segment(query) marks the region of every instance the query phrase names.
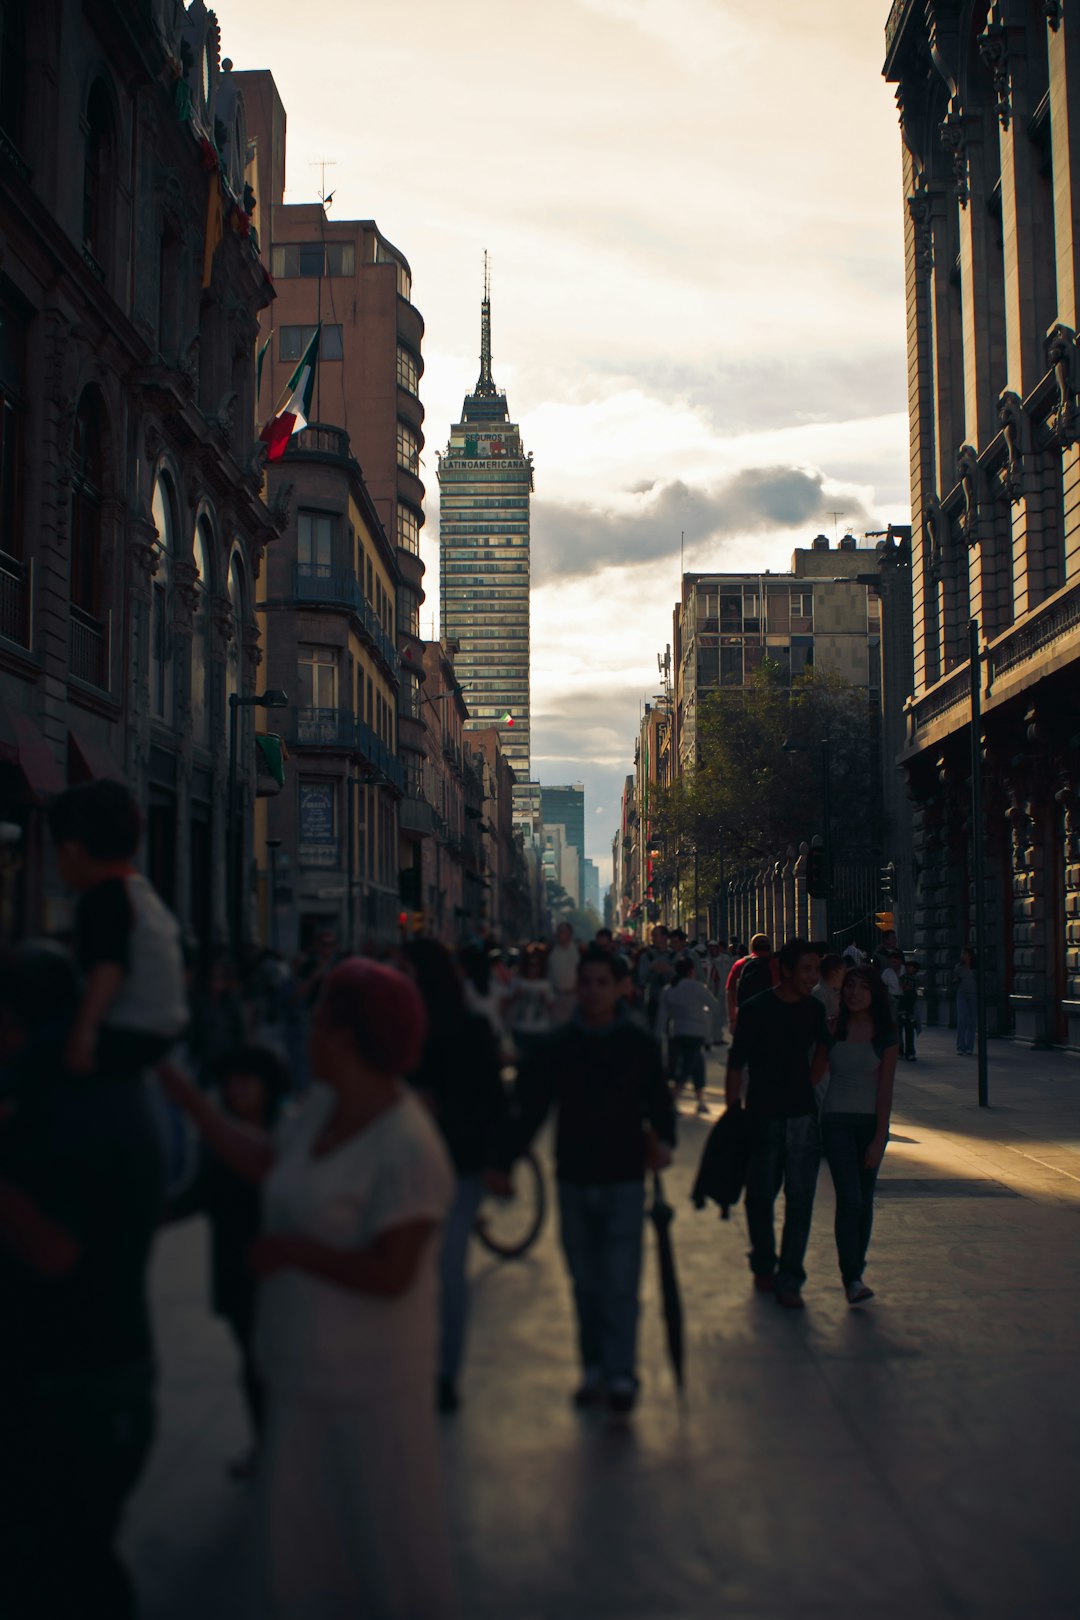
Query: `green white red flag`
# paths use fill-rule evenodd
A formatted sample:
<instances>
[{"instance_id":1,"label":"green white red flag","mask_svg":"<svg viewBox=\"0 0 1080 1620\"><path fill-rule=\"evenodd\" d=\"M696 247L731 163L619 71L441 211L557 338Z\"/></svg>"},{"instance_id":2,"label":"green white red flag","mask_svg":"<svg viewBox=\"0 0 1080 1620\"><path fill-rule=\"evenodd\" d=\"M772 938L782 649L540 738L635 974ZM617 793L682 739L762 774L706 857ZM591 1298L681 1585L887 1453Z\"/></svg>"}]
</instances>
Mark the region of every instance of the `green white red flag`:
<instances>
[{"instance_id":1,"label":"green white red flag","mask_svg":"<svg viewBox=\"0 0 1080 1620\"><path fill-rule=\"evenodd\" d=\"M316 328L288 384L288 396L282 409L278 411L262 430L260 437L267 445L267 461L272 462L282 459L291 436L307 427L310 417L321 330L321 323Z\"/></svg>"},{"instance_id":2,"label":"green white red flag","mask_svg":"<svg viewBox=\"0 0 1080 1620\"><path fill-rule=\"evenodd\" d=\"M512 728L514 724L514 720L512 714L508 711L502 715L499 724Z\"/></svg>"}]
</instances>

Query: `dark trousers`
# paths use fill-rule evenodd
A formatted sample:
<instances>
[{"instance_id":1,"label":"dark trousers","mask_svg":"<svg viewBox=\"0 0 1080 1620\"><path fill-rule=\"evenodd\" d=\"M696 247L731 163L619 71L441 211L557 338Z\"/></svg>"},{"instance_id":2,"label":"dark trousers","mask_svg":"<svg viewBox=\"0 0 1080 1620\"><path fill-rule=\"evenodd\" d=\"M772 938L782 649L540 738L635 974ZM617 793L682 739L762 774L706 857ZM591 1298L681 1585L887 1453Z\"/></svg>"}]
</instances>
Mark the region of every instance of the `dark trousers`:
<instances>
[{"instance_id":1,"label":"dark trousers","mask_svg":"<svg viewBox=\"0 0 1080 1620\"><path fill-rule=\"evenodd\" d=\"M256 1363L253 1344L254 1334L254 1298L251 1302L228 1313L226 1317L238 1349L241 1363L241 1386L251 1425L254 1439L258 1442L262 1439L265 1426L265 1388Z\"/></svg>"},{"instance_id":2,"label":"dark trousers","mask_svg":"<svg viewBox=\"0 0 1080 1620\"><path fill-rule=\"evenodd\" d=\"M774 1277L777 1292L798 1292L807 1278L803 1263L810 1233L821 1152L819 1128L816 1114L789 1119L760 1119L751 1121L751 1151L746 1180L745 1202L751 1246L750 1265L755 1276ZM782 1187L785 1195L785 1212L779 1259L776 1250L773 1206Z\"/></svg>"},{"instance_id":3,"label":"dark trousers","mask_svg":"<svg viewBox=\"0 0 1080 1620\"><path fill-rule=\"evenodd\" d=\"M644 1201L643 1181L605 1185L583 1186L559 1183L561 1238L573 1287L578 1324L580 1357L586 1378L606 1378L609 1382L628 1383L635 1380L640 1277L643 1245Z\"/></svg>"},{"instance_id":4,"label":"dark trousers","mask_svg":"<svg viewBox=\"0 0 1080 1620\"><path fill-rule=\"evenodd\" d=\"M133 1587L115 1548L125 1503L137 1482L151 1448L155 1417L150 1369L131 1372L103 1372L55 1379L31 1393L22 1391L0 1415L0 1612L6 1620L133 1620L136 1610Z\"/></svg>"},{"instance_id":5,"label":"dark trousers","mask_svg":"<svg viewBox=\"0 0 1080 1620\"><path fill-rule=\"evenodd\" d=\"M916 1044L917 1026L913 1014L901 1012L898 1018L902 1057L906 1060L913 1060L916 1055Z\"/></svg>"},{"instance_id":6,"label":"dark trousers","mask_svg":"<svg viewBox=\"0 0 1080 1620\"><path fill-rule=\"evenodd\" d=\"M874 1193L878 1170L864 1168L864 1156L877 1131L876 1115L825 1112L821 1124L823 1151L828 1163L835 1190L835 1236L841 1276L845 1285L862 1278L872 1230Z\"/></svg>"},{"instance_id":7,"label":"dark trousers","mask_svg":"<svg viewBox=\"0 0 1080 1620\"><path fill-rule=\"evenodd\" d=\"M670 1039L672 1077L677 1087L689 1081L697 1093L703 1092L705 1086L704 1037L685 1035L672 1035Z\"/></svg>"}]
</instances>

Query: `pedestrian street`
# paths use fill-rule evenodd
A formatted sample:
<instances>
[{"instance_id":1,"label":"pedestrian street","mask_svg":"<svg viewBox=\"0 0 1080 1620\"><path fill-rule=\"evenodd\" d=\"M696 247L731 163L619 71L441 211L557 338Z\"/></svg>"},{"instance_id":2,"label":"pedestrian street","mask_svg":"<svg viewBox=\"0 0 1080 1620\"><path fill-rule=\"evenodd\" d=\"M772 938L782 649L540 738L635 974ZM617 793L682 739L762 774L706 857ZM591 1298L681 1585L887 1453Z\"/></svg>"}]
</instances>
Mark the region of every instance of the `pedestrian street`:
<instances>
[{"instance_id":1,"label":"pedestrian street","mask_svg":"<svg viewBox=\"0 0 1080 1620\"><path fill-rule=\"evenodd\" d=\"M652 1229L647 1236L642 1332L642 1401L626 1427L575 1413L568 1400L577 1378L570 1303L551 1209L539 1245L522 1261L500 1264L475 1245L473 1319L461 1410L443 1429L448 1496L466 1620L801 1620L824 1615L947 1620L1070 1620L1074 1615L1080 1457L1080 1321L1075 1284L1080 1266L1080 1079L1076 1058L991 1043L991 1110L976 1109L974 1060L957 1058L949 1032L925 1033L916 1065L901 1065L868 1277L878 1297L856 1310L846 1305L836 1272L829 1173L820 1178L803 1313L789 1313L750 1289L742 1206L727 1224L690 1206L687 1194L709 1124L684 1103L676 1164L666 1177L687 1326L687 1391L680 1402L666 1360ZM148 1620L242 1620L250 1489L226 1478L226 1465L246 1444L232 1345L205 1305L205 1230L192 1221L161 1238L153 1278L163 1376L160 1442L128 1514L125 1542ZM717 1116L722 1068L710 1061L708 1097Z\"/></svg>"}]
</instances>

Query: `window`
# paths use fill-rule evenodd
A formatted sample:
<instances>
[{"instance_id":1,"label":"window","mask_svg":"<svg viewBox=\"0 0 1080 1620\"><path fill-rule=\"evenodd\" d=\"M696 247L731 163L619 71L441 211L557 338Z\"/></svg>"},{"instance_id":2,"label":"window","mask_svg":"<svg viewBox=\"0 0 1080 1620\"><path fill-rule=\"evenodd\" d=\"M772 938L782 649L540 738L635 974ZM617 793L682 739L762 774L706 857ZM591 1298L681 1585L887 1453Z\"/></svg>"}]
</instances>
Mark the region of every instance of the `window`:
<instances>
[{"instance_id":1,"label":"window","mask_svg":"<svg viewBox=\"0 0 1080 1620\"><path fill-rule=\"evenodd\" d=\"M210 559L212 552L212 533L207 519L201 518L196 526L193 544L193 558L197 574L191 656L191 712L193 741L205 747L209 741L210 716L209 710L208 657L210 621L209 603L211 586Z\"/></svg>"},{"instance_id":2,"label":"window","mask_svg":"<svg viewBox=\"0 0 1080 1620\"><path fill-rule=\"evenodd\" d=\"M173 490L168 479L162 474L155 482L152 504L152 518L157 532L159 553L157 570L152 582L150 683L152 714L166 722L171 722L173 714L173 683L171 606L172 602L172 565L175 552Z\"/></svg>"},{"instance_id":3,"label":"window","mask_svg":"<svg viewBox=\"0 0 1080 1620\"><path fill-rule=\"evenodd\" d=\"M399 421L397 427L397 460L398 466L418 476L419 472L419 441L417 435L408 425Z\"/></svg>"},{"instance_id":4,"label":"window","mask_svg":"<svg viewBox=\"0 0 1080 1620\"><path fill-rule=\"evenodd\" d=\"M415 514L407 508L399 504L397 508L396 526L397 530L397 542L398 546L414 554L419 554L419 542L420 524Z\"/></svg>"},{"instance_id":5,"label":"window","mask_svg":"<svg viewBox=\"0 0 1080 1620\"><path fill-rule=\"evenodd\" d=\"M271 251L271 271L275 279L302 277L311 278L353 276L355 269L355 247L352 241L328 241L291 244L275 244Z\"/></svg>"},{"instance_id":6,"label":"window","mask_svg":"<svg viewBox=\"0 0 1080 1620\"><path fill-rule=\"evenodd\" d=\"M338 654L335 648L302 644L298 648L298 669L301 707L311 709L337 709Z\"/></svg>"},{"instance_id":7,"label":"window","mask_svg":"<svg viewBox=\"0 0 1080 1620\"><path fill-rule=\"evenodd\" d=\"M333 515L301 511L297 518L298 561L301 567L315 570L324 575L330 575L333 559L334 520Z\"/></svg>"},{"instance_id":8,"label":"window","mask_svg":"<svg viewBox=\"0 0 1080 1620\"><path fill-rule=\"evenodd\" d=\"M228 644L226 671L226 702L231 694L241 695L241 670L243 627L246 621L246 589L242 563L239 553L234 548L230 562L228 580L228 591L232 622L232 634Z\"/></svg>"},{"instance_id":9,"label":"window","mask_svg":"<svg viewBox=\"0 0 1080 1620\"><path fill-rule=\"evenodd\" d=\"M398 385L414 396L418 394L419 374L418 362L411 352L399 345L397 351L397 379Z\"/></svg>"},{"instance_id":10,"label":"window","mask_svg":"<svg viewBox=\"0 0 1080 1620\"><path fill-rule=\"evenodd\" d=\"M719 655L719 677L720 685L726 687L743 685L743 648L739 645L721 647Z\"/></svg>"},{"instance_id":11,"label":"window","mask_svg":"<svg viewBox=\"0 0 1080 1620\"><path fill-rule=\"evenodd\" d=\"M109 175L115 170L112 149L113 120L109 96L104 82L97 80L91 90L87 106L87 128L84 158L83 215L83 243L100 267L104 263L109 225L107 217L107 187Z\"/></svg>"},{"instance_id":12,"label":"window","mask_svg":"<svg viewBox=\"0 0 1080 1620\"><path fill-rule=\"evenodd\" d=\"M397 276L397 291L399 295L408 301L411 297L411 276L409 271L393 252L376 236L375 243L374 262L390 264L396 266Z\"/></svg>"},{"instance_id":13,"label":"window","mask_svg":"<svg viewBox=\"0 0 1080 1620\"><path fill-rule=\"evenodd\" d=\"M792 618L812 619L813 609L813 596L811 591L793 591L791 597L791 614Z\"/></svg>"},{"instance_id":14,"label":"window","mask_svg":"<svg viewBox=\"0 0 1080 1620\"><path fill-rule=\"evenodd\" d=\"M285 325L280 329L279 348L280 361L297 361L302 357L316 330L315 325ZM340 361L343 357L342 325L323 323L321 332L319 348L319 360Z\"/></svg>"}]
</instances>

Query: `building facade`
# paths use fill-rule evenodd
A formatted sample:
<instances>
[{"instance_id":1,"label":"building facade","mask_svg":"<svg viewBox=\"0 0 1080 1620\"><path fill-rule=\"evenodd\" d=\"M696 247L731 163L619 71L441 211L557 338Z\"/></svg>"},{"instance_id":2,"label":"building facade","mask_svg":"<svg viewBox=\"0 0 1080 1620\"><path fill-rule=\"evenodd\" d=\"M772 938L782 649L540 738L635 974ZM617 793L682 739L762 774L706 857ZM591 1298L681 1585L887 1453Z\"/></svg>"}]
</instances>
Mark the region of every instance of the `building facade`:
<instances>
[{"instance_id":1,"label":"building facade","mask_svg":"<svg viewBox=\"0 0 1080 1620\"><path fill-rule=\"evenodd\" d=\"M1080 788L1076 769L1080 683L1080 248L1075 150L1080 138L1080 17L1072 4L939 0L932 6L896 0L887 21L885 77L897 87L903 149L911 461L914 678L905 760L914 803L919 874L917 947L925 968L931 1016L948 1017L950 970L975 929L970 711L973 644L983 708L977 754L984 781L985 932L979 940L988 981L991 1030L1041 1043L1080 1043Z\"/></svg>"},{"instance_id":2,"label":"building facade","mask_svg":"<svg viewBox=\"0 0 1080 1620\"><path fill-rule=\"evenodd\" d=\"M257 318L274 296L251 233L246 107L213 14L198 0L80 6L47 0L0 10L0 712L0 821L16 831L0 875L1 927L10 934L59 928L67 915L42 834L42 805L64 784L107 775L129 782L145 814L145 870L203 949L227 939L231 893L246 924L253 907L251 821L256 776L251 706L239 711L236 800L227 804L229 695L252 697L261 678L254 595L264 552L278 526L262 499L254 394ZM229 825L236 834L233 861L226 858Z\"/></svg>"},{"instance_id":3,"label":"building facade","mask_svg":"<svg viewBox=\"0 0 1080 1620\"><path fill-rule=\"evenodd\" d=\"M403 791L403 769L397 750L399 667L394 620L399 580L396 549L388 539L343 429L314 424L293 438L283 459L268 470L269 496L289 512L283 534L269 555L261 609L264 615L267 685L287 693L291 705L274 723L285 737L290 759L283 791L268 804L267 836L278 843L273 865L278 879L267 927L270 941L289 954L308 948L316 932L332 927L347 950L384 943L397 935L399 912L398 805Z\"/></svg>"},{"instance_id":4,"label":"building facade","mask_svg":"<svg viewBox=\"0 0 1080 1620\"><path fill-rule=\"evenodd\" d=\"M478 920L480 835L477 821L479 772L471 760L466 734L469 710L456 675L452 649L441 642L429 642L424 647L425 678L422 689L425 751L421 787L424 802L431 808L435 835L423 842L418 928L452 946L462 943Z\"/></svg>"},{"instance_id":5,"label":"building facade","mask_svg":"<svg viewBox=\"0 0 1080 1620\"><path fill-rule=\"evenodd\" d=\"M420 397L424 321L412 300L412 273L407 259L370 220L332 220L322 202L285 205L286 116L270 72L238 74L249 108L257 183L256 218L264 259L273 276L277 302L263 370L260 397L263 420L272 414L316 326L322 326L313 406L315 420L344 430L382 528L397 554L393 633L400 659L397 682L397 741L404 769L405 799L398 823L398 860L402 898L408 905L420 879L420 846L427 833L427 812L419 801L425 738L419 698L424 666L419 612L424 599L421 547L424 493L421 464L424 412Z\"/></svg>"},{"instance_id":6,"label":"building facade","mask_svg":"<svg viewBox=\"0 0 1080 1620\"><path fill-rule=\"evenodd\" d=\"M578 870L573 888L576 903L586 905L585 856L585 791L582 783L559 786L541 785L541 809L544 826L560 824L564 827L566 843L576 851Z\"/></svg>"},{"instance_id":7,"label":"building facade","mask_svg":"<svg viewBox=\"0 0 1080 1620\"><path fill-rule=\"evenodd\" d=\"M524 452L519 427L510 421L505 393L497 389L492 377L490 299L486 285L482 311L481 367L476 387L464 400L461 420L452 427L448 448L439 460L440 506L440 597L442 638L456 643L455 667L466 692L474 729L496 727L522 792L530 776L530 500L533 487L532 457Z\"/></svg>"}]
</instances>

